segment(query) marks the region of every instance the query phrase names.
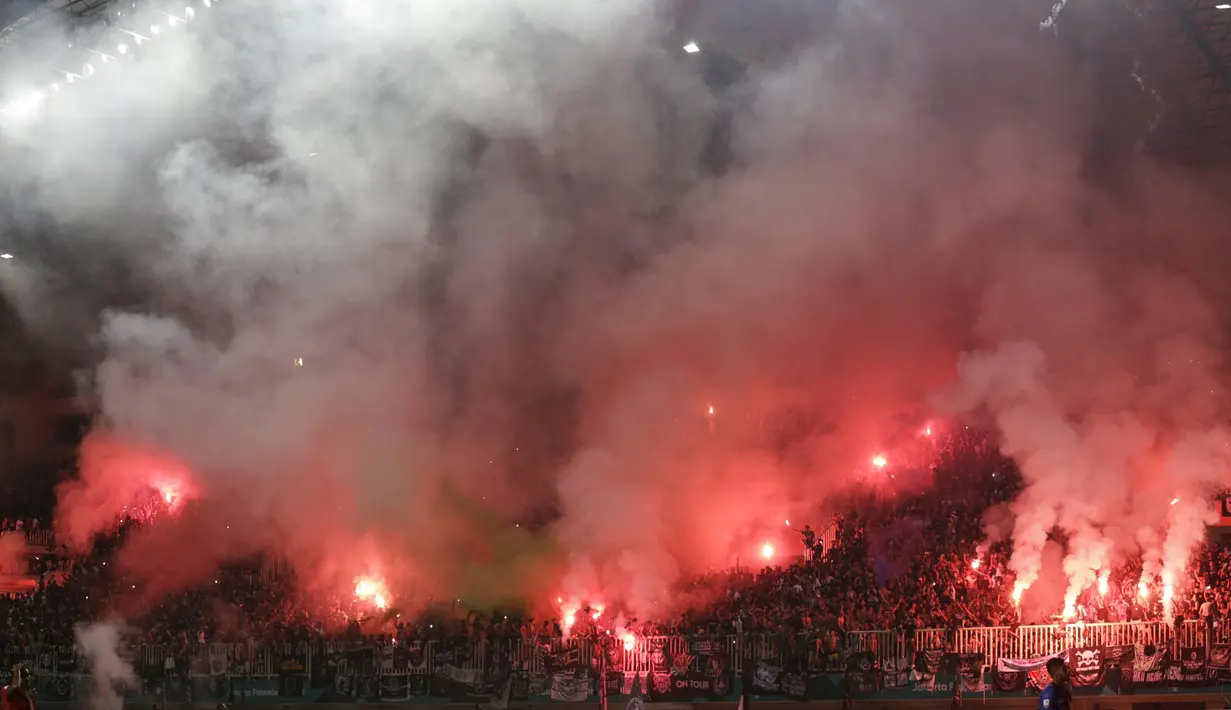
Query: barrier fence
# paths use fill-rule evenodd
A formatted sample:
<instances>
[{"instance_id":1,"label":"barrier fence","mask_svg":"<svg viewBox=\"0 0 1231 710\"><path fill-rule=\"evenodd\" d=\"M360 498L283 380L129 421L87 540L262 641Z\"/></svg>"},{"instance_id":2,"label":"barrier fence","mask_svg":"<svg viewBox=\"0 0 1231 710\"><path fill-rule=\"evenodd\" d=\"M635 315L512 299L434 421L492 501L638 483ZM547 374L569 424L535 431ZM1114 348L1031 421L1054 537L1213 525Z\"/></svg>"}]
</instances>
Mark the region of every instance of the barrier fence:
<instances>
[{"instance_id":1,"label":"barrier fence","mask_svg":"<svg viewBox=\"0 0 1231 710\"><path fill-rule=\"evenodd\" d=\"M1060 625L1027 625L1015 627L976 627L949 629L924 629L911 634L895 631L860 631L846 633L846 648L871 653L880 661L912 656L915 651L937 649L955 653L983 653L991 664L1001 658L1021 659L1042 656L1070 648L1132 644L1183 647L1204 646L1215 639L1207 639L1207 627L1202 621L1185 621L1179 624L1155 621L1147 622L1091 623Z\"/></svg>"},{"instance_id":2,"label":"barrier fence","mask_svg":"<svg viewBox=\"0 0 1231 710\"><path fill-rule=\"evenodd\" d=\"M769 635L747 634L721 637L671 636L640 638L631 649L610 638L607 655L626 672L648 673L666 656L673 658L697 652L698 644L705 644L706 653L723 655L727 669L742 673L746 659L798 666L816 672L840 672L851 653L868 653L883 665L928 649L960 654L981 653L991 665L1001 658L1033 658L1071 648L1141 644L1175 648L1204 646L1219 639L1208 638L1205 623L1190 620L1178 625L1161 622L1104 623L983 628L925 629L910 633L884 630L847 632L839 647L830 647L817 635ZM338 656L364 650L378 660L383 650L399 648L392 642L342 642L319 639L295 644L213 643L173 647L157 645L141 646L130 660L140 675L160 676L170 673L190 677L219 676L269 678L289 673L311 676L322 664L336 664ZM587 667L594 662L599 647L592 638L540 644L531 640L513 639L475 642L430 641L403 643L401 649L417 652L416 661L405 673L426 675L436 672L438 655L448 652L448 666L482 673L495 654L503 655L513 668L534 673L545 672L552 656L569 655L572 661ZM34 646L10 646L5 649L7 664L23 662L38 676L81 676L90 670L72 647ZM174 658L174 672L167 667L167 657Z\"/></svg>"},{"instance_id":3,"label":"barrier fence","mask_svg":"<svg viewBox=\"0 0 1231 710\"><path fill-rule=\"evenodd\" d=\"M25 535L27 544L32 547L47 548L55 548L55 542L53 530L46 528L32 530L26 531Z\"/></svg>"}]
</instances>

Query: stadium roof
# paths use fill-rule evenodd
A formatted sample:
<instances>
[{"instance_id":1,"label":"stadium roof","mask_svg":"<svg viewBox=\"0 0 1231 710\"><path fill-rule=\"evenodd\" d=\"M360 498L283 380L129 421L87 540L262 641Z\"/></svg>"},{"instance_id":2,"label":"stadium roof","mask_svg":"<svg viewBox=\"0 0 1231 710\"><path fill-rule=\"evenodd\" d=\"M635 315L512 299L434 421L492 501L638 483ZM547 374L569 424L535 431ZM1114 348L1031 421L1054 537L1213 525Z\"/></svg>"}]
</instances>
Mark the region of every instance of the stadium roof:
<instances>
[{"instance_id":1,"label":"stadium roof","mask_svg":"<svg viewBox=\"0 0 1231 710\"><path fill-rule=\"evenodd\" d=\"M1164 152L1174 151L1186 162L1231 162L1231 0L1155 0L1138 11L1138 17L1148 28L1139 51L1141 72L1154 74L1153 82L1168 107L1158 128L1158 139L1150 142Z\"/></svg>"},{"instance_id":2,"label":"stadium roof","mask_svg":"<svg viewBox=\"0 0 1231 710\"><path fill-rule=\"evenodd\" d=\"M0 31L0 51L20 42L28 36L58 21L68 20L67 25L75 30L88 31L114 10L112 6L120 3L109 0L11 0L7 2L0 1L0 22L6 23Z\"/></svg>"},{"instance_id":3,"label":"stadium roof","mask_svg":"<svg viewBox=\"0 0 1231 710\"><path fill-rule=\"evenodd\" d=\"M1148 125L1148 130L1127 129L1156 152L1182 162L1231 164L1231 0L1119 0L1103 3L1065 2L1055 4L1055 32L1075 43L1087 60L1092 60L1101 74L1120 80L1107 82L1141 107L1140 125ZM24 40L52 31L66 31L71 45L86 51L104 30L121 26L126 11L148 0L0 0L0 56L21 51ZM750 11L772 23L773 8L789 12L794 0L676 0L681 27L704 21L701 15L721 15L724 7L745 18ZM1020 0L1038 8L1039 19L1046 19L1054 0ZM747 52L730 45L723 52L746 59ZM723 45L735 42L730 33L725 33ZM1107 118L1121 118L1119 107ZM814 0L808 0L805 4L815 10Z\"/></svg>"}]
</instances>

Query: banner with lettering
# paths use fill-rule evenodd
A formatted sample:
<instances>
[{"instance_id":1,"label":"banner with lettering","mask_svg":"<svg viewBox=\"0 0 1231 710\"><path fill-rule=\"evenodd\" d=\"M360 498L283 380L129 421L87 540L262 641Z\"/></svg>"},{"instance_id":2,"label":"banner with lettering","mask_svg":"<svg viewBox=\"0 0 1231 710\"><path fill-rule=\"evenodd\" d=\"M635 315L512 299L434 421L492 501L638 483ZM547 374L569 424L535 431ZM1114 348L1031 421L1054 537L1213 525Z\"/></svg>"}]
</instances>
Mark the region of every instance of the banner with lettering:
<instances>
[{"instance_id":1,"label":"banner with lettering","mask_svg":"<svg viewBox=\"0 0 1231 710\"><path fill-rule=\"evenodd\" d=\"M1211 644L1206 661L1206 681L1210 684L1222 684L1231 683L1231 644Z\"/></svg>"},{"instance_id":2,"label":"banner with lettering","mask_svg":"<svg viewBox=\"0 0 1231 710\"><path fill-rule=\"evenodd\" d=\"M1091 687L1103 685L1105 672L1102 647L1083 647L1069 650L1067 662L1070 670L1073 687Z\"/></svg>"},{"instance_id":3,"label":"banner with lettering","mask_svg":"<svg viewBox=\"0 0 1231 710\"><path fill-rule=\"evenodd\" d=\"M1205 685L1206 650L1202 647L1184 647L1180 649L1178 659L1170 662L1167 669L1167 685L1171 687L1199 687Z\"/></svg>"},{"instance_id":4,"label":"banner with lettering","mask_svg":"<svg viewBox=\"0 0 1231 710\"><path fill-rule=\"evenodd\" d=\"M914 690L921 692L933 692L936 684L936 677L941 671L942 661L946 654L942 649L927 649L916 652L909 678L910 687Z\"/></svg>"},{"instance_id":5,"label":"banner with lettering","mask_svg":"<svg viewBox=\"0 0 1231 710\"><path fill-rule=\"evenodd\" d=\"M1046 670L1047 663L1053 658L1063 656L1066 652L1059 652L1051 654L1025 659L1000 658L997 662L996 671L994 682L996 689L1005 692L1024 691L1027 687L1038 689L1044 687L1049 681Z\"/></svg>"},{"instance_id":6,"label":"banner with lettering","mask_svg":"<svg viewBox=\"0 0 1231 710\"><path fill-rule=\"evenodd\" d=\"M912 658L903 656L886 661L882 670L882 686L886 688L903 688L910 687L912 675L915 664Z\"/></svg>"},{"instance_id":7,"label":"banner with lettering","mask_svg":"<svg viewBox=\"0 0 1231 710\"><path fill-rule=\"evenodd\" d=\"M852 691L861 694L872 694L880 688L880 670L875 656L868 652L858 652L850 655L847 662L847 671L845 679Z\"/></svg>"},{"instance_id":8,"label":"banner with lettering","mask_svg":"<svg viewBox=\"0 0 1231 710\"><path fill-rule=\"evenodd\" d=\"M1134 650L1134 658L1130 682L1133 689L1146 689L1162 687L1166 684L1166 670L1170 655L1168 650L1163 647L1152 644L1136 644Z\"/></svg>"},{"instance_id":9,"label":"banner with lettering","mask_svg":"<svg viewBox=\"0 0 1231 710\"><path fill-rule=\"evenodd\" d=\"M549 693L551 700L563 702L583 702L589 699L590 693L590 680L586 671L561 670L551 674Z\"/></svg>"},{"instance_id":10,"label":"banner with lettering","mask_svg":"<svg viewBox=\"0 0 1231 710\"><path fill-rule=\"evenodd\" d=\"M726 699L732 692L733 685L731 675L726 673L714 676L703 673L686 671L667 674L654 674L649 685L649 698L653 701L657 700L672 701L687 701L699 698L714 700Z\"/></svg>"}]
</instances>

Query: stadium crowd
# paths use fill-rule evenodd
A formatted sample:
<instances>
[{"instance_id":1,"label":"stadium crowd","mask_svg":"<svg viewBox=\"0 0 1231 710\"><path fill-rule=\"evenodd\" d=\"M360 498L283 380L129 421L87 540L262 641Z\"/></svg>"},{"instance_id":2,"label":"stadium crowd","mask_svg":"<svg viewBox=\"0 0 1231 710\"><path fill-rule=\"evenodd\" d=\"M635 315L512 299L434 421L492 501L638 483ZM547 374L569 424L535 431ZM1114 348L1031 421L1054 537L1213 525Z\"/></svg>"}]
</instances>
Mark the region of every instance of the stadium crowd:
<instances>
[{"instance_id":1,"label":"stadium crowd","mask_svg":"<svg viewBox=\"0 0 1231 710\"><path fill-rule=\"evenodd\" d=\"M1026 621L1012 599L1007 542L988 545L984 540L989 512L1012 499L1021 484L1016 468L981 437L959 434L940 450L940 456L923 469L901 474L923 476L932 482L911 491L865 493L842 502L842 512L820 536L809 526L799 531L808 554L759 569L736 568L693 579L679 591L690 607L671 620L633 621L629 630L641 635L722 635L748 633L779 635L789 643L805 637L821 651L839 649L847 632L870 630L952 629L965 626L1012 626ZM210 583L147 603L125 615L144 643L183 647L193 642L304 641L325 636L393 635L403 640L530 639L543 642L569 634L583 637L601 632L584 612L571 627L558 618L538 619L510 610L464 610L432 607L413 621L393 610L357 616L353 600L339 599L326 603L301 596L286 575L271 574L255 561L222 568ZM75 623L107 616L130 586L108 561L134 522L128 520L84 557L49 554L30 555L30 571L40 579L35 591L0 595L0 645L72 645ZM1227 614L1231 593L1231 549L1213 545L1194 556L1192 593L1176 597L1177 616L1205 619L1212 630ZM1139 566L1128 565L1103 594L1092 588L1081 598L1074 621L1123 621L1161 618L1160 600L1138 595ZM26 520L0 522L0 530L27 530L47 525Z\"/></svg>"}]
</instances>

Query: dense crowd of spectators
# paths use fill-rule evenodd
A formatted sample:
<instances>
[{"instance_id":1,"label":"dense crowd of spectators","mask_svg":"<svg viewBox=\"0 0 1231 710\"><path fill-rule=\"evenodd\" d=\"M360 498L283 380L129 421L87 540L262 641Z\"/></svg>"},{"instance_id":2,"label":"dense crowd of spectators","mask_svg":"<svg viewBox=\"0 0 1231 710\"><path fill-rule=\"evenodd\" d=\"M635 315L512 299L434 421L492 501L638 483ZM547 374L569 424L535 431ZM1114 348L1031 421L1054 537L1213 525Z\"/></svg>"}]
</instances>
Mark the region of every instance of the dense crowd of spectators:
<instances>
[{"instance_id":1,"label":"dense crowd of spectators","mask_svg":"<svg viewBox=\"0 0 1231 710\"><path fill-rule=\"evenodd\" d=\"M848 631L950 629L966 626L1008 626L1049 619L1027 619L1013 599L1008 543L986 544L987 520L1018 493L1021 482L1015 467L981 436L959 432L923 468L898 473L926 481L926 485L869 490L841 501L838 515L824 528L799 530L808 554L757 569L740 567L692 579L678 590L678 598L693 601L674 618L625 622L638 635L759 633L791 638L808 637L821 649L837 649ZM558 618L534 618L509 610L470 611L449 607L403 615L396 610L359 612L354 599L323 600L301 596L289 578L252 561L222 568L209 583L120 610L143 642L181 647L194 642L306 640L327 635L379 634L408 640L485 639L549 639L606 632L581 609L572 624ZM114 603L133 588L108 563L129 526L139 524L129 521L82 558L32 552L28 564L39 581L35 591L0 596L0 645L72 645L74 624L115 613ZM1192 581L1175 600L1174 613L1180 617L1205 619L1212 630L1227 615L1231 594L1231 550L1212 545L1195 556ZM1161 619L1160 599L1138 593L1139 561L1115 572L1105 590L1089 589L1080 598L1071 618L1053 618L1057 623ZM3 520L0 533L45 529L47 521Z\"/></svg>"}]
</instances>

